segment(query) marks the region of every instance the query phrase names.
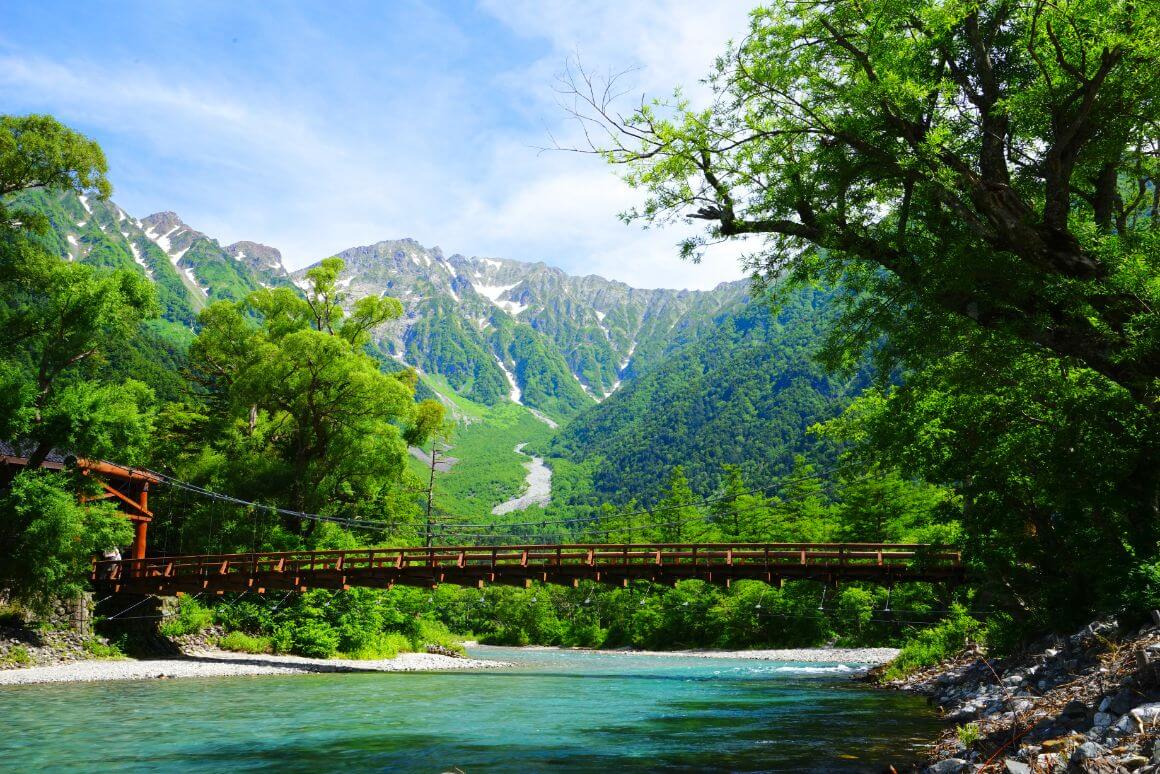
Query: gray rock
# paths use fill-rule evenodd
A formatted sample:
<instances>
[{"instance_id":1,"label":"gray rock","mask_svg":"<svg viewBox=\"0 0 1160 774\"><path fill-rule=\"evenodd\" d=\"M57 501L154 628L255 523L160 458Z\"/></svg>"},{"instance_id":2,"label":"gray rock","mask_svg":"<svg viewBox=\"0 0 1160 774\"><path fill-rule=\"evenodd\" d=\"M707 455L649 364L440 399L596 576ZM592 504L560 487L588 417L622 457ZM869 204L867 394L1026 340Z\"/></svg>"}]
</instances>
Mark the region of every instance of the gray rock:
<instances>
[{"instance_id":1,"label":"gray rock","mask_svg":"<svg viewBox=\"0 0 1160 774\"><path fill-rule=\"evenodd\" d=\"M1068 702L1060 712L1060 717L1072 720L1085 718L1088 710L1083 703L1077 700L1073 700Z\"/></svg>"},{"instance_id":2,"label":"gray rock","mask_svg":"<svg viewBox=\"0 0 1160 774\"><path fill-rule=\"evenodd\" d=\"M1122 717L1117 723L1108 730L1109 734L1113 734L1117 736L1134 732L1139 730L1139 725L1135 716L1128 714Z\"/></svg>"},{"instance_id":3,"label":"gray rock","mask_svg":"<svg viewBox=\"0 0 1160 774\"><path fill-rule=\"evenodd\" d=\"M1011 702L1010 709L1013 712L1019 714L1023 713L1033 708L1034 704L1033 702L1026 699L1016 698Z\"/></svg>"},{"instance_id":4,"label":"gray rock","mask_svg":"<svg viewBox=\"0 0 1160 774\"><path fill-rule=\"evenodd\" d=\"M972 767L967 761L957 758L949 758L938 762L924 769L924 774L962 774L962 772L969 771Z\"/></svg>"},{"instance_id":5,"label":"gray rock","mask_svg":"<svg viewBox=\"0 0 1160 774\"><path fill-rule=\"evenodd\" d=\"M1160 703L1151 703L1141 705L1132 709L1130 714L1139 718L1145 724L1153 724L1160 716Z\"/></svg>"},{"instance_id":6,"label":"gray rock","mask_svg":"<svg viewBox=\"0 0 1160 774\"><path fill-rule=\"evenodd\" d=\"M951 722L958 722L977 718L980 708L977 704L972 703L968 703L963 705L954 711L947 714L944 718Z\"/></svg>"},{"instance_id":7,"label":"gray rock","mask_svg":"<svg viewBox=\"0 0 1160 774\"><path fill-rule=\"evenodd\" d=\"M1092 741L1088 741L1078 747L1072 754L1070 760L1070 764L1075 764L1080 762L1097 758L1107 753L1106 748Z\"/></svg>"},{"instance_id":8,"label":"gray rock","mask_svg":"<svg viewBox=\"0 0 1160 774\"><path fill-rule=\"evenodd\" d=\"M1098 728L1105 728L1111 726L1115 721L1116 717L1109 713L1100 711L1095 713L1093 720L1093 727Z\"/></svg>"},{"instance_id":9,"label":"gray rock","mask_svg":"<svg viewBox=\"0 0 1160 774\"><path fill-rule=\"evenodd\" d=\"M1030 774L1030 767L1028 764L1009 758L1004 761L1004 763L1006 774Z\"/></svg>"},{"instance_id":10,"label":"gray rock","mask_svg":"<svg viewBox=\"0 0 1160 774\"><path fill-rule=\"evenodd\" d=\"M1134 693L1128 689L1122 689L1111 698L1108 706L1103 710L1118 715L1122 715L1128 712L1134 705Z\"/></svg>"}]
</instances>

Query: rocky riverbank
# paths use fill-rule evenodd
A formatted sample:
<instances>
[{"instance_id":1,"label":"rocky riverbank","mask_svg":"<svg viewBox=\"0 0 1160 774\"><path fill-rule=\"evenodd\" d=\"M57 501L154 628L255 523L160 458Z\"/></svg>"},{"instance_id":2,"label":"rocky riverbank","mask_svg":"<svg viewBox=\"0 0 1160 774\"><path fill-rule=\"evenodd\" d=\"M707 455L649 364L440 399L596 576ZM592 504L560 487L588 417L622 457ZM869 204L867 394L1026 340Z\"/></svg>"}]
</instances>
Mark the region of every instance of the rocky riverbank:
<instances>
[{"instance_id":1,"label":"rocky riverbank","mask_svg":"<svg viewBox=\"0 0 1160 774\"><path fill-rule=\"evenodd\" d=\"M0 626L0 675L5 670L76 663L110 653L113 649L104 638L89 636L70 630L35 630L20 626Z\"/></svg>"},{"instance_id":2,"label":"rocky riverbank","mask_svg":"<svg viewBox=\"0 0 1160 774\"><path fill-rule=\"evenodd\" d=\"M932 764L924 770L933 774L959 774L963 772L1008 772L1014 774L1045 772L1160 772L1160 626L1152 625L1124 632L1114 619L1103 619L1070 636L1049 636L1026 648L1022 654L1008 659L989 659L977 650L969 650L953 661L885 685L927 695L954 725L931 747Z\"/></svg>"},{"instance_id":3,"label":"rocky riverbank","mask_svg":"<svg viewBox=\"0 0 1160 774\"><path fill-rule=\"evenodd\" d=\"M505 662L466 658L443 646L429 646L425 653L401 653L391 660L316 659L287 655L237 653L219 649L216 642L225 632L217 627L210 627L200 633L171 639L153 635L154 646L144 649L150 658L129 659L103 637L81 634L71 630L38 629L25 626L2 626L0 630L0 686L38 683L144 679L342 672L398 672L489 669L512 666Z\"/></svg>"},{"instance_id":4,"label":"rocky riverbank","mask_svg":"<svg viewBox=\"0 0 1160 774\"><path fill-rule=\"evenodd\" d=\"M456 657L432 653L403 653L390 660L312 659L286 655L254 655L215 650L188 654L182 658L143 660L94 660L9 670L0 672L0 686L43 683L237 676L372 672L405 672L490 669L512 666L504 662Z\"/></svg>"}]
</instances>

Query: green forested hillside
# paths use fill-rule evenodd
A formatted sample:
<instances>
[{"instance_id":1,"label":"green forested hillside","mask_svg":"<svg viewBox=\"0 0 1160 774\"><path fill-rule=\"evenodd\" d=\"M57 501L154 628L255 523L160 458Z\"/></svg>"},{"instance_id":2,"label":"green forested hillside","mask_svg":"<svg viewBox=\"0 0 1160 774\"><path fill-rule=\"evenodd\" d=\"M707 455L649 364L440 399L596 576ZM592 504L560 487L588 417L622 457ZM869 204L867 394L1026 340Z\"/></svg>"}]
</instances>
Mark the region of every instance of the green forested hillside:
<instances>
[{"instance_id":1,"label":"green forested hillside","mask_svg":"<svg viewBox=\"0 0 1160 774\"><path fill-rule=\"evenodd\" d=\"M828 293L806 289L790 296L774 314L764 302L754 302L717 317L713 332L689 344L601 404L589 410L564 427L547 450L554 457L592 466L593 499L620 504L635 498L644 503L654 503L666 487L671 470L682 465L696 494L707 494L717 487L727 464L739 466L748 482L760 482L789 471L795 454L815 452L829 460L831 453L817 449L821 441L807 431L812 424L834 417L867 382L864 371L848 379L828 374L815 360L818 343L832 320Z\"/></svg>"}]
</instances>

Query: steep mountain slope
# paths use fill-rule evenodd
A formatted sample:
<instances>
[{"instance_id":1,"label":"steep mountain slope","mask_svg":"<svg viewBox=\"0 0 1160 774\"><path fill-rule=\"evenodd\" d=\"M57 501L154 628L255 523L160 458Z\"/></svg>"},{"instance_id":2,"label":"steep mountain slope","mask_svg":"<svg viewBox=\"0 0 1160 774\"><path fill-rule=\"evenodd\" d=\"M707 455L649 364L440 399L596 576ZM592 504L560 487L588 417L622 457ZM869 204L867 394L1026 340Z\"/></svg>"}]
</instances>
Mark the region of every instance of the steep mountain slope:
<instances>
[{"instance_id":1,"label":"steep mountain slope","mask_svg":"<svg viewBox=\"0 0 1160 774\"><path fill-rule=\"evenodd\" d=\"M460 425L452 443L463 447L443 489L454 509L477 518L487 517L495 503L519 493L527 457L514 450L520 443L549 456L563 491L558 506L655 499L673 466L683 464L697 492L708 492L716 485L723 463L741 463L752 482L783 471L810 442L803 429L835 413L861 382L843 383L823 375L808 355L827 323L822 293L796 295L775 319L760 305L750 304L745 283L726 283L711 291L642 290L595 276L575 277L541 263L450 255L405 239L349 249L340 254L346 265L339 283L353 301L366 295L390 295L404 303L404 317L376 333L375 349L386 369L413 367L420 373L419 397L439 397ZM239 299L259 287L305 285L305 269L288 274L276 249L245 240L226 246L185 224L174 212L161 212L137 220L112 202L38 192L23 197L47 216L54 227L44 240L64 257L96 265L139 271L156 283L165 319L146 325L108 367L151 384L163 399L179 398L184 387L178 373L200 309L215 299ZM553 441L551 432L568 422Z\"/></svg>"},{"instance_id":2,"label":"steep mountain slope","mask_svg":"<svg viewBox=\"0 0 1160 774\"><path fill-rule=\"evenodd\" d=\"M96 200L71 194L37 191L22 195L22 200L48 217L53 229L43 239L65 258L99 266L141 271L156 284L165 319L192 328L198 311L210 301L222 299L239 299L261 286L289 285L289 276L282 264L277 250L245 241L223 248L217 241L185 225L174 212L161 212L137 220L111 201Z\"/></svg>"},{"instance_id":3,"label":"steep mountain slope","mask_svg":"<svg viewBox=\"0 0 1160 774\"><path fill-rule=\"evenodd\" d=\"M811 356L831 318L825 293L807 289L789 297L776 316L760 301L715 318L712 333L688 344L609 399L566 424L547 449L552 457L591 467L594 500L623 503L634 497L646 503L655 501L674 465L683 465L695 492L708 495L718 485L724 464L738 464L754 485L790 470L794 454L812 451L817 442L806 432L811 424L834 416L866 384L866 373L845 381L826 374Z\"/></svg>"},{"instance_id":4,"label":"steep mountain slope","mask_svg":"<svg viewBox=\"0 0 1160 774\"><path fill-rule=\"evenodd\" d=\"M623 383L706 331L714 314L741 302L745 296L745 283L724 284L714 291L642 290L594 276L574 277L544 264L457 255L446 257L439 248L428 249L410 239L353 248L339 254L347 266L340 281L354 298L381 293L399 298L407 308L405 319L381 332L379 342L384 352L427 373L441 373L458 393L489 406L506 397L559 419L567 417L613 394ZM303 282L307 268L294 273L294 282Z\"/></svg>"}]
</instances>

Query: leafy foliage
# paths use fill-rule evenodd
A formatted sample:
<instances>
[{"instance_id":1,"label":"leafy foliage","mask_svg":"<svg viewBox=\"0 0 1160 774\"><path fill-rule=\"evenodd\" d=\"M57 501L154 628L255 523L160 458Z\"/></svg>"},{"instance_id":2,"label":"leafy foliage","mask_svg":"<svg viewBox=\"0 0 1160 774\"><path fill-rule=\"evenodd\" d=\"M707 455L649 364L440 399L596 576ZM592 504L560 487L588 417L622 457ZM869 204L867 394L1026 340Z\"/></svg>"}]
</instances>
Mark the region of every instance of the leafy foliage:
<instances>
[{"instance_id":1,"label":"leafy foliage","mask_svg":"<svg viewBox=\"0 0 1160 774\"><path fill-rule=\"evenodd\" d=\"M76 492L80 483L58 474L42 471L25 471L15 476L0 499L0 543L6 547L0 554L0 585L14 598L35 607L46 608L56 596L72 596L82 590L89 571L92 555L112 546L128 544L132 534L129 522L108 503L96 502L82 505L77 502Z\"/></svg>"},{"instance_id":2,"label":"leafy foliage","mask_svg":"<svg viewBox=\"0 0 1160 774\"><path fill-rule=\"evenodd\" d=\"M758 483L789 472L795 454L811 453L821 462L833 460L832 453L805 431L814 423L834 417L869 379L864 373L849 378L829 376L814 359L819 341L832 321L826 293L807 290L791 295L776 316L758 303L718 319L716 331L687 346L566 426L553 442L548 453L574 462L595 461L594 494L602 500L622 504L633 498L647 505L655 502L674 466L681 465L693 491L702 496L712 493L726 465L737 465L747 478Z\"/></svg>"},{"instance_id":3,"label":"leafy foliage","mask_svg":"<svg viewBox=\"0 0 1160 774\"><path fill-rule=\"evenodd\" d=\"M683 99L645 104L627 120L617 120L592 80L575 78L578 109L612 130L604 152L648 198L629 218L658 223L681 216L706 221L706 233L684 244L688 257L710 240L757 235L767 240L749 264L763 282L839 282L841 314L829 332L824 361L833 368L857 366L869 350L877 362L881 390L857 402L836 435L865 463L871 459L956 489L961 499L964 542L987 576L990 594L1014 616L1042 628L1070 626L1095 611L1118 606L1133 564L1154 559L1160 534L1158 302L1160 198L1156 162L1160 85L1152 75L1160 58L1156 13L1133 2L1004 3L779 1L754 11L747 38L720 58L709 80L716 98L702 111Z\"/></svg>"}]
</instances>

